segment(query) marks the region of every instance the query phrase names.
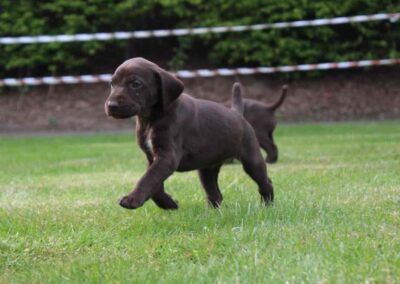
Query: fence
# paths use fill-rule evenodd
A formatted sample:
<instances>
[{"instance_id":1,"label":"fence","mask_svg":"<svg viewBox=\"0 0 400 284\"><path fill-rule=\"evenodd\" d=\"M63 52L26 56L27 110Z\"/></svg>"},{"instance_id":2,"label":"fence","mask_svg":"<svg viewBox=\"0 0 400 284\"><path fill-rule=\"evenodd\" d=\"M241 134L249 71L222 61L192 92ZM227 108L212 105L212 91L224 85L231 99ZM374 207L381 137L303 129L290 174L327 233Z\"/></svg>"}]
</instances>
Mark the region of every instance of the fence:
<instances>
[{"instance_id":1,"label":"fence","mask_svg":"<svg viewBox=\"0 0 400 284\"><path fill-rule=\"evenodd\" d=\"M65 35L42 35L36 36L4 37L0 38L0 45L21 44L29 44L59 42L120 40L134 38L145 38L196 35L210 33L243 32L244 31L287 28L295 28L311 26L336 25L352 23L357 23L373 21L382 21L387 20L394 22L400 19L400 13L380 13L382 14L363 15L326 19L306 20L265 24L234 26L206 27L183 29L160 30L104 33ZM241 75L262 74L303 71L355 68L370 66L395 65L400 64L400 59L378 59L376 60L367 60L340 62L334 62L273 67L239 68L230 69L226 68L221 68L213 70L206 69L194 70L181 70L174 72L178 77L185 78ZM57 77L51 76L36 78L31 77L23 78L10 78L0 79L0 86L46 85L67 84L106 82L110 80L112 74L100 74L98 75L62 76Z\"/></svg>"}]
</instances>

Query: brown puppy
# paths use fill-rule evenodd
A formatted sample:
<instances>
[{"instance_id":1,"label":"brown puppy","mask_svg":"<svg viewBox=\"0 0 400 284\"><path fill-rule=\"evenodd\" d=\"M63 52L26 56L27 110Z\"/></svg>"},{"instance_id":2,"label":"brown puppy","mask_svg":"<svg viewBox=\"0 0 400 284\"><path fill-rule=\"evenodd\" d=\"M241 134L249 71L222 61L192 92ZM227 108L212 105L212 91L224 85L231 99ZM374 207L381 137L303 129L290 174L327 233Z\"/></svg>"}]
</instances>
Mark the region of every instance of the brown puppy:
<instances>
[{"instance_id":1,"label":"brown puppy","mask_svg":"<svg viewBox=\"0 0 400 284\"><path fill-rule=\"evenodd\" d=\"M155 64L142 58L133 58L120 65L112 76L111 85L111 92L105 103L105 110L107 115L117 118L125 118L136 116L136 132L139 145L146 155L148 162L148 168L131 193L120 200L120 205L125 208L134 209L143 205L145 201L151 198L158 206L164 209L175 209L179 206L164 190L163 182L176 171L198 170L201 183L206 193L209 204L217 208L222 201L222 195L218 186L217 178L221 166L226 159L233 158L239 159L248 175L257 183L259 192L264 202L269 204L273 199L273 187L266 173L266 167L260 152L255 134L252 128L244 118L236 110L230 110L215 102L197 99L182 93L184 86L181 81Z\"/></svg>"},{"instance_id":2,"label":"brown puppy","mask_svg":"<svg viewBox=\"0 0 400 284\"><path fill-rule=\"evenodd\" d=\"M255 100L242 98L243 89L241 83L234 83L232 90L232 107L241 113L254 129L261 148L267 152L266 163L275 163L278 158L278 149L274 141L273 134L277 124L275 116L275 112L283 102L287 93L287 85L283 86L280 98L275 102L269 105L267 105Z\"/></svg>"}]
</instances>

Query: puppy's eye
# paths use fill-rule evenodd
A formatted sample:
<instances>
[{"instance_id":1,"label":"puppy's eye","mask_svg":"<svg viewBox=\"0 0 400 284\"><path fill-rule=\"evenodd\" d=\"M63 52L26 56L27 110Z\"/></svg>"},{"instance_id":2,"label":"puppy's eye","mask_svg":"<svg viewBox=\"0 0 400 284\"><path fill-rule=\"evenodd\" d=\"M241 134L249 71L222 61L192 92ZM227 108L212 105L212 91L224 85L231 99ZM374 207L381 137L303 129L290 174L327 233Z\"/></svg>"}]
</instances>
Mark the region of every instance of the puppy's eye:
<instances>
[{"instance_id":1,"label":"puppy's eye","mask_svg":"<svg viewBox=\"0 0 400 284\"><path fill-rule=\"evenodd\" d=\"M133 80L133 81L129 83L129 87L132 89L138 89L142 87L142 85L141 81L137 80Z\"/></svg>"}]
</instances>

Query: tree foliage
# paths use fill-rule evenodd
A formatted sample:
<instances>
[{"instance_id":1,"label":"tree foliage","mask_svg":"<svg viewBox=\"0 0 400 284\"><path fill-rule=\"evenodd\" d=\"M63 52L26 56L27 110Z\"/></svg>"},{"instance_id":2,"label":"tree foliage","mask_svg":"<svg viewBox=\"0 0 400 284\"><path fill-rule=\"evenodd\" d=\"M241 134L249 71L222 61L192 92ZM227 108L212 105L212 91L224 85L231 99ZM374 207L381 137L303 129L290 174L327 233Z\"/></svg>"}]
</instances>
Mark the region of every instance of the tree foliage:
<instances>
[{"instance_id":1,"label":"tree foliage","mask_svg":"<svg viewBox=\"0 0 400 284\"><path fill-rule=\"evenodd\" d=\"M124 59L134 56L146 56L153 59L168 60L171 68L221 66L267 66L343 60L352 60L395 57L400 55L399 45L400 37L399 22L384 21L334 26L312 27L233 33L200 35L187 37L99 42L98 41L84 42L0 46L1 77L10 76L37 76L55 74L77 74L103 72L110 72ZM268 23L309 19L400 11L400 2L393 0L225 0L218 1L196 0L126 0L118 1L90 0L62 0L26 1L0 0L0 36L45 35L124 31L188 27Z\"/></svg>"}]
</instances>

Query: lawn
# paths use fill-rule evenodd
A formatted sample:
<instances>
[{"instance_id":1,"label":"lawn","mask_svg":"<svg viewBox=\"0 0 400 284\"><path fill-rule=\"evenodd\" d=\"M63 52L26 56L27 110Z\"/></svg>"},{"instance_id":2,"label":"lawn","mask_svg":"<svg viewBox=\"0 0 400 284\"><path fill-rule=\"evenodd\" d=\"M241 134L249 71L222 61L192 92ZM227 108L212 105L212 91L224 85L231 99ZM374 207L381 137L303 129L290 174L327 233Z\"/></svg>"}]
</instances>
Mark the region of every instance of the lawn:
<instances>
[{"instance_id":1,"label":"lawn","mask_svg":"<svg viewBox=\"0 0 400 284\"><path fill-rule=\"evenodd\" d=\"M145 170L145 159L135 142L133 133L120 134L46 137L16 137L0 136L0 283L57 283L64 282L83 283L221 283L400 283L400 123L396 121L381 123L362 123L281 125L277 132L276 139L280 149L279 163L267 167L275 189L275 205L267 208L261 206L255 184L242 171L240 164L228 165L221 170L220 183L225 198L220 210L207 208L196 172L174 174L166 183L166 189L180 204L180 210L169 212L160 210L150 201L136 211L125 210L117 204L119 197L128 192Z\"/></svg>"}]
</instances>

